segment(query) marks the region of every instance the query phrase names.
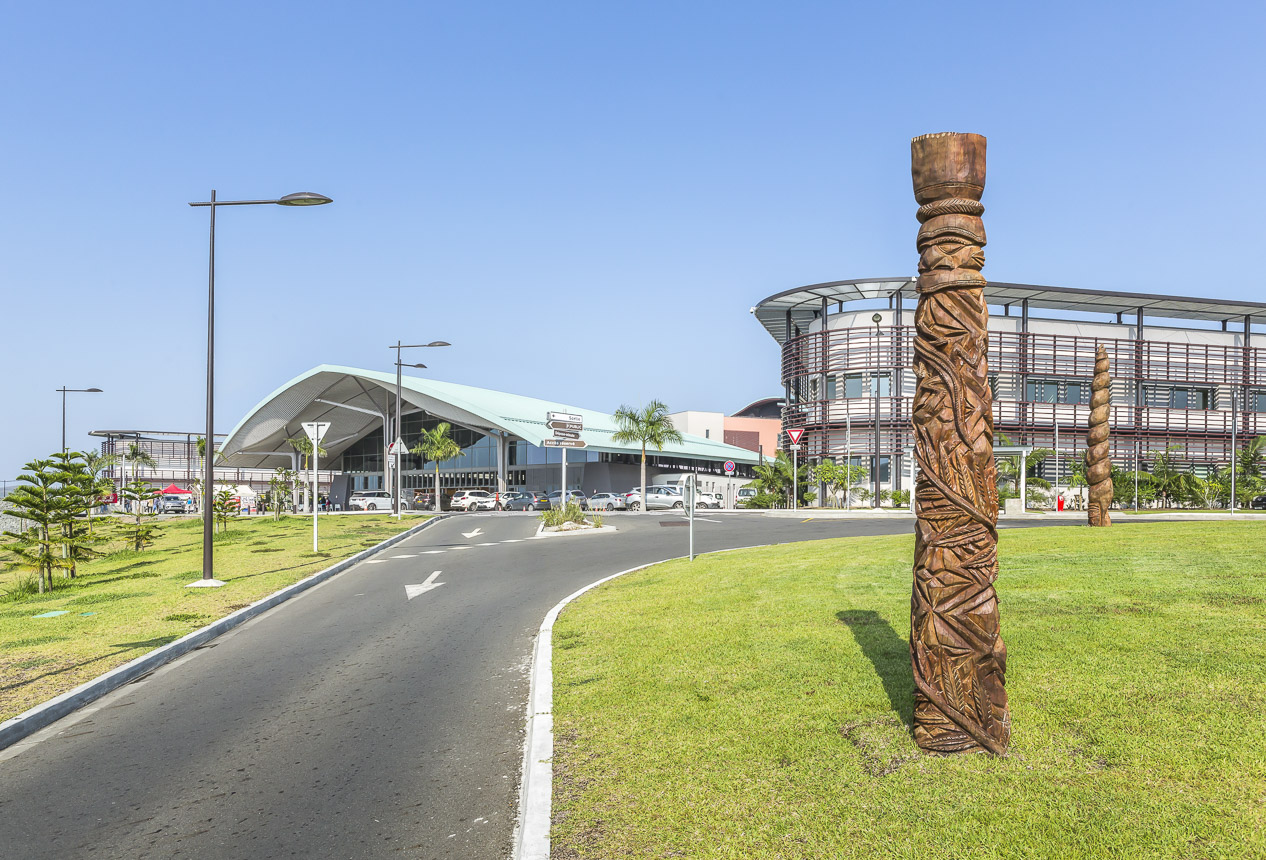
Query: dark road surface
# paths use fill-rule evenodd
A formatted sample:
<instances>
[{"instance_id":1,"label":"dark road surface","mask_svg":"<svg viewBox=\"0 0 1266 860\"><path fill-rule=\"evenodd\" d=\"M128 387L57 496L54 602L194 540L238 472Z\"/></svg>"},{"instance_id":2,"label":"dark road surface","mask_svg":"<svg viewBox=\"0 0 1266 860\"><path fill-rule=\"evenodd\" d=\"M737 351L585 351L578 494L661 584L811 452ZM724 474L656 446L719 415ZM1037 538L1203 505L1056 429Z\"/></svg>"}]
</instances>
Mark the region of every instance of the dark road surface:
<instances>
[{"instance_id":1,"label":"dark road surface","mask_svg":"<svg viewBox=\"0 0 1266 860\"><path fill-rule=\"evenodd\" d=\"M447 519L0 753L0 856L6 860L89 858L420 858L498 858L508 856L515 821L530 655L536 630L552 605L585 584L633 566L686 554L687 529L660 525L685 519L676 515L611 515L617 533L531 539L538 523L532 515L466 514ZM696 519L696 551L856 535L911 533L913 519L810 520L711 512ZM435 571L432 588L407 599L406 585L424 585Z\"/></svg>"}]
</instances>

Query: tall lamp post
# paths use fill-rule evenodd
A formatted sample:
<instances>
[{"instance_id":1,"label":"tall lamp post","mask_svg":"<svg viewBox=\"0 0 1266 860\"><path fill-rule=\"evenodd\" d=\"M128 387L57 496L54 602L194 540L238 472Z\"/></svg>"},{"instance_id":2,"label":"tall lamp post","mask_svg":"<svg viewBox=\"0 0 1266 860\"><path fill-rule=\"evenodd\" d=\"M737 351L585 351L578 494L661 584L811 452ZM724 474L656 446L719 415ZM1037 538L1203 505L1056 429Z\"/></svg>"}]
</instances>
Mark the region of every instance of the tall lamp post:
<instances>
[{"instance_id":1,"label":"tall lamp post","mask_svg":"<svg viewBox=\"0 0 1266 860\"><path fill-rule=\"evenodd\" d=\"M421 363L403 364L401 358L401 350L408 348L429 348L450 346L450 343L443 341L433 341L427 344L405 345L398 340L396 345L388 347L396 350L396 382L394 436L392 444L395 450L393 466L395 473L393 500L394 513L398 520L402 517L402 459L403 451L394 443L402 440L402 367L406 366L425 369L426 365Z\"/></svg>"},{"instance_id":2,"label":"tall lamp post","mask_svg":"<svg viewBox=\"0 0 1266 860\"><path fill-rule=\"evenodd\" d=\"M63 453L67 453L66 434L66 395L68 392L73 393L102 393L102 389L97 388L79 389L70 389L66 387L54 390L62 393L62 409L61 413L62 421L62 430L61 434L62 448Z\"/></svg>"},{"instance_id":3,"label":"tall lamp post","mask_svg":"<svg viewBox=\"0 0 1266 860\"><path fill-rule=\"evenodd\" d=\"M287 206L310 206L331 203L331 198L311 192L297 192L277 199L230 201L217 201L216 191L212 189L210 201L188 203L193 207L210 207L210 237L208 293L207 353L206 416L206 447L204 466L202 499L203 541L202 579L190 585L196 587L215 587L225 584L213 577L213 519L209 511L213 488L213 464L215 456L213 408L214 386L214 318L215 252L215 215L217 206L228 206L273 204Z\"/></svg>"},{"instance_id":4,"label":"tall lamp post","mask_svg":"<svg viewBox=\"0 0 1266 860\"><path fill-rule=\"evenodd\" d=\"M876 329L876 356L874 382L874 424L875 442L873 488L873 508L880 508L880 405L879 384L880 376L879 372L880 356L880 325L882 318L881 314L877 312L871 317Z\"/></svg>"}]
</instances>

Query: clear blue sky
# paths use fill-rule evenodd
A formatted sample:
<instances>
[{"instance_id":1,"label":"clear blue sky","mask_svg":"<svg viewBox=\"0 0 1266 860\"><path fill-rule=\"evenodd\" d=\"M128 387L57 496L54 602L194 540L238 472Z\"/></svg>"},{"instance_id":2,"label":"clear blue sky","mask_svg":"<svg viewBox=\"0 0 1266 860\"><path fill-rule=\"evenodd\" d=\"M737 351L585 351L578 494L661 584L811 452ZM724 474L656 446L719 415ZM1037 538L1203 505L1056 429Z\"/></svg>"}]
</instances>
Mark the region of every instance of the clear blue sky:
<instances>
[{"instance_id":1,"label":"clear blue sky","mask_svg":"<svg viewBox=\"0 0 1266 860\"><path fill-rule=\"evenodd\" d=\"M226 431L258 400L289 378L321 362L390 370L389 342L446 339L455 346L418 355L435 377L607 410L660 397L673 409L731 410L780 391L776 345L747 312L762 297L809 282L912 273L917 223L909 176L909 137L932 131L974 131L989 137L987 277L1007 281L1260 300L1264 178L1262 3L897 4L692 2L589 3L8 3L0 19L0 196L0 386L0 478L60 446L60 386L104 388L106 394L71 396L68 424L71 447L87 447L90 428L198 429L203 421L207 213L187 201L272 197L307 189L333 196L335 204L308 210L262 207L223 209L218 220L217 430Z\"/></svg>"}]
</instances>

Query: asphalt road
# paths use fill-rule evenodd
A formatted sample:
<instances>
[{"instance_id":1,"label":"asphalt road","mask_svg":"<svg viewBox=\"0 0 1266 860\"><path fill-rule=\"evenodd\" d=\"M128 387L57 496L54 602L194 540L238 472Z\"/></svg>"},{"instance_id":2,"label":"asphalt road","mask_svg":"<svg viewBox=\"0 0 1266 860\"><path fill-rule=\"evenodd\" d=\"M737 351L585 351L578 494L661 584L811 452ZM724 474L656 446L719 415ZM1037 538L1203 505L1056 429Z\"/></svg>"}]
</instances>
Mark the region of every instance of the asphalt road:
<instances>
[{"instance_id":1,"label":"asphalt road","mask_svg":"<svg viewBox=\"0 0 1266 860\"><path fill-rule=\"evenodd\" d=\"M679 515L614 515L617 533L532 539L538 521L530 514L466 514L446 520L0 753L0 858L88 858L479 858L508 857L515 820L530 654L535 633L549 608L579 587L632 566L686 554L687 532ZM696 518L696 551L854 535L910 533L912 519L809 520L711 512Z\"/></svg>"}]
</instances>

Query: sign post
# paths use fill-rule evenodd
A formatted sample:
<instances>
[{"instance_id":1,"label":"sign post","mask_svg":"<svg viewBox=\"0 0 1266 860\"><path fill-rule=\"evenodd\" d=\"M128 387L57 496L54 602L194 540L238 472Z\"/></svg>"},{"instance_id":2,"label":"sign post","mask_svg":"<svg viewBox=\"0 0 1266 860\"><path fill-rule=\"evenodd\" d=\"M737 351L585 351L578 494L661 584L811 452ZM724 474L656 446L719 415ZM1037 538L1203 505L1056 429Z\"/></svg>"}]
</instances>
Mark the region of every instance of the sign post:
<instances>
[{"instance_id":1,"label":"sign post","mask_svg":"<svg viewBox=\"0 0 1266 860\"><path fill-rule=\"evenodd\" d=\"M693 562L694 556L694 525L697 491L697 474L690 472L687 476L687 486L690 492L687 497L687 503L689 507L689 560Z\"/></svg>"},{"instance_id":2,"label":"sign post","mask_svg":"<svg viewBox=\"0 0 1266 860\"><path fill-rule=\"evenodd\" d=\"M312 489L313 529L313 552L318 552L318 505L319 469L319 445L321 440L330 427L330 422L303 422L302 427L312 444Z\"/></svg>"},{"instance_id":3,"label":"sign post","mask_svg":"<svg viewBox=\"0 0 1266 860\"><path fill-rule=\"evenodd\" d=\"M797 453L800 447L799 443L804 431L803 428L796 428L787 430L787 432L791 440L790 448L792 453L793 469L792 504L792 510L798 509L798 478Z\"/></svg>"},{"instance_id":4,"label":"sign post","mask_svg":"<svg viewBox=\"0 0 1266 860\"><path fill-rule=\"evenodd\" d=\"M402 455L407 451L402 437L397 437L396 441L387 448L388 461L393 463L395 470L395 481L394 479L396 517L398 521L402 518L403 503L402 494Z\"/></svg>"},{"instance_id":5,"label":"sign post","mask_svg":"<svg viewBox=\"0 0 1266 860\"><path fill-rule=\"evenodd\" d=\"M565 507L569 499L566 474L567 468L568 448L586 448L587 446L581 436L583 429L583 416L575 414L547 411L547 425L553 433L553 438L543 439L543 447L556 447L561 449L561 474L560 507Z\"/></svg>"}]
</instances>

